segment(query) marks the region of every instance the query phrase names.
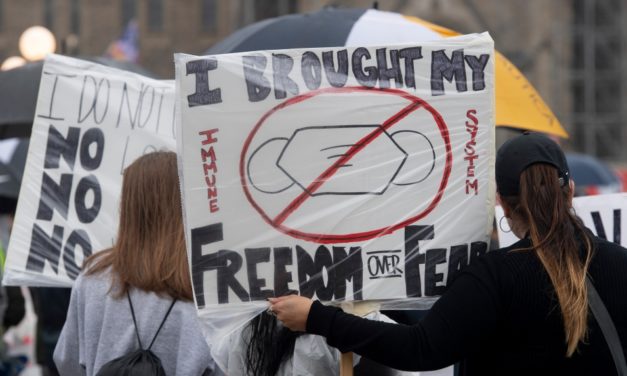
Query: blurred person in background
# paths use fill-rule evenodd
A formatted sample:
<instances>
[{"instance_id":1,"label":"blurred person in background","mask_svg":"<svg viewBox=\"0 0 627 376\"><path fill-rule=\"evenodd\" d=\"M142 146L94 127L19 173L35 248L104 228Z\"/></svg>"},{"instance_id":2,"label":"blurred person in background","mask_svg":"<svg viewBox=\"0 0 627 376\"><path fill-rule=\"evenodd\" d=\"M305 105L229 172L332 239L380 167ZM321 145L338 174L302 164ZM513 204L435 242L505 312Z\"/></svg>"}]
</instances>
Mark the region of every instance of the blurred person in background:
<instances>
[{"instance_id":1,"label":"blurred person in background","mask_svg":"<svg viewBox=\"0 0 627 376\"><path fill-rule=\"evenodd\" d=\"M83 271L76 280L72 292L67 319L54 354L55 363L62 375L96 375L104 364L135 351L155 338L151 350L161 361L167 375L214 375L214 363L200 326L194 302L185 244L176 156L173 152L160 151L142 156L132 163L124 172L120 205L120 218L116 244L110 249L96 253L86 260Z\"/></svg>"},{"instance_id":2,"label":"blurred person in background","mask_svg":"<svg viewBox=\"0 0 627 376\"><path fill-rule=\"evenodd\" d=\"M56 367L53 358L53 353L60 335L62 329L65 323L65 319L68 311L71 292L71 288L30 287L29 289L33 303L33 308L37 317L35 336L35 357L42 371L42 376L58 376L59 372Z\"/></svg>"},{"instance_id":3,"label":"blurred person in background","mask_svg":"<svg viewBox=\"0 0 627 376\"><path fill-rule=\"evenodd\" d=\"M0 219L0 268L3 273L6 257L6 253L9 239L17 206L22 175L24 167L28 145L27 141L23 142L19 139L3 140L0 144ZM2 322L5 329L18 324L23 318L25 314L25 306L23 296L19 287L6 287L2 286L3 308L0 312L3 316Z\"/></svg>"},{"instance_id":4,"label":"blurred person in background","mask_svg":"<svg viewBox=\"0 0 627 376\"><path fill-rule=\"evenodd\" d=\"M0 328L0 376L9 376L18 375L24 368L28 359L24 356L9 356L7 347L2 338L7 330L19 324L23 319L25 315L25 300L20 287L16 286L4 286L0 284L0 323L2 324ZM0 219L1 223L0 246L0 281L3 276L4 264L8 242L17 203L15 198L4 196L2 193L1 182L0 185Z\"/></svg>"},{"instance_id":5,"label":"blurred person in background","mask_svg":"<svg viewBox=\"0 0 627 376\"><path fill-rule=\"evenodd\" d=\"M25 303L23 295L19 286L0 286L0 316L3 328L5 330L20 323L25 315ZM17 204L17 198L8 197L3 195L1 187L0 188L0 216L2 216L2 225L4 232L0 241L0 278L4 270L4 265L6 258L6 251Z\"/></svg>"},{"instance_id":6,"label":"blurred person in background","mask_svg":"<svg viewBox=\"0 0 627 376\"><path fill-rule=\"evenodd\" d=\"M69 302L70 288L47 288L31 287L29 291L33 302L33 307L38 319L35 330L35 360L40 366L44 376L54 376L58 374L52 358L52 354L65 319ZM1 214L5 215L6 241L1 244L0 261L3 270L10 231L16 212L29 143L28 139L13 138L4 140L0 144L1 153L0 164L0 207ZM7 305L3 321L3 325L5 329L19 324L25 316L25 302L20 287L14 286L8 286L3 288L7 296Z\"/></svg>"},{"instance_id":7,"label":"blurred person in background","mask_svg":"<svg viewBox=\"0 0 627 376\"><path fill-rule=\"evenodd\" d=\"M9 159L1 159L0 164L0 281L3 276L6 257L6 253L16 211L23 168L23 162L15 165L9 165ZM16 375L25 367L26 359L22 357L7 356L8 349L2 339L5 332L12 327L17 326L25 316L25 299L19 286L4 286L0 284L0 335L0 375ZM5 140L4 147L10 144L14 150L25 153L17 140Z\"/></svg>"}]
</instances>

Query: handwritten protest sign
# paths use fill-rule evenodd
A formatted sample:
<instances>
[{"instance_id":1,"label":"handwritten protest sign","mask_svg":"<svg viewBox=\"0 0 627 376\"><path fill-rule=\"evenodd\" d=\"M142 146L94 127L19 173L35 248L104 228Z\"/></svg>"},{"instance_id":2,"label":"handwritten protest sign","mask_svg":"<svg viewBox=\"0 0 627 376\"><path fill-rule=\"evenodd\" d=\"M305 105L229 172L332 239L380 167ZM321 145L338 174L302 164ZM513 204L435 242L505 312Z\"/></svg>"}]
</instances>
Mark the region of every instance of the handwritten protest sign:
<instances>
[{"instance_id":1,"label":"handwritten protest sign","mask_svg":"<svg viewBox=\"0 0 627 376\"><path fill-rule=\"evenodd\" d=\"M155 150L175 148L174 109L174 82L153 80L139 75L72 58L53 55L45 59L25 171L11 237L3 282L8 285L70 286L78 274L84 258L113 244L117 230L119 196L124 168L141 155Z\"/></svg>"},{"instance_id":2,"label":"handwritten protest sign","mask_svg":"<svg viewBox=\"0 0 627 376\"><path fill-rule=\"evenodd\" d=\"M585 226L589 228L594 234L609 241L619 244L624 247L627 247L627 238L621 235L627 234L627 220L623 218L623 213L627 213L627 193L612 194L577 197L573 198L573 207L576 213L583 221ZM513 244L519 240L511 231L504 217L504 213L502 207L496 206L496 219L499 224L498 234L500 247L506 247Z\"/></svg>"},{"instance_id":3,"label":"handwritten protest sign","mask_svg":"<svg viewBox=\"0 0 627 376\"><path fill-rule=\"evenodd\" d=\"M422 298L440 296L449 280L475 256L486 252L493 205L493 165L494 99L493 42L487 34L410 45L267 51L200 57L180 54L175 56L176 69L180 173L182 178L186 228L195 297L202 317L203 309L264 302L267 297L294 293L327 301Z\"/></svg>"}]
</instances>

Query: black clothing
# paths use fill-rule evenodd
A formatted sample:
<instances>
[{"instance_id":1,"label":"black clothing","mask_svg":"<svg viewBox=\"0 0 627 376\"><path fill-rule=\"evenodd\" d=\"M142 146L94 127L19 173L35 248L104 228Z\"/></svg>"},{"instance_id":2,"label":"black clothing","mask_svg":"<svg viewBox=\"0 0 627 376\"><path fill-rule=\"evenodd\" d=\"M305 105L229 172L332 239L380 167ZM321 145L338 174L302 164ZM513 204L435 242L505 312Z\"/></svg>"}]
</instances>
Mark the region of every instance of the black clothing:
<instances>
[{"instance_id":1,"label":"black clothing","mask_svg":"<svg viewBox=\"0 0 627 376\"><path fill-rule=\"evenodd\" d=\"M23 319L25 315L25 302L24 297L21 291L21 287L15 286L6 286L5 288L8 302L6 310L4 316L2 325L5 330L11 327L19 324Z\"/></svg>"},{"instance_id":2,"label":"black clothing","mask_svg":"<svg viewBox=\"0 0 627 376\"><path fill-rule=\"evenodd\" d=\"M389 324L363 319L344 313L340 309L323 305L317 302L312 305L307 322L307 332L326 336L328 343L344 352L351 351L392 367L407 370L434 370L462 361L460 375L616 375L615 367L605 340L593 316L589 314L589 334L585 344L580 344L577 352L570 358L565 357L566 349L565 336L561 314L555 293L547 273L533 251L516 249L530 247L530 240L523 239L510 247L490 252L472 263L454 282L421 322L412 326ZM589 270L589 275L606 306L616 326L624 351L627 344L627 249L593 236L596 249Z\"/></svg>"},{"instance_id":3,"label":"black clothing","mask_svg":"<svg viewBox=\"0 0 627 376\"><path fill-rule=\"evenodd\" d=\"M44 376L57 376L59 373L53 359L53 353L66 320L71 294L71 288L61 288L31 287L30 290L33 301L34 310L38 318L36 330L36 356L37 362L41 367Z\"/></svg>"}]
</instances>

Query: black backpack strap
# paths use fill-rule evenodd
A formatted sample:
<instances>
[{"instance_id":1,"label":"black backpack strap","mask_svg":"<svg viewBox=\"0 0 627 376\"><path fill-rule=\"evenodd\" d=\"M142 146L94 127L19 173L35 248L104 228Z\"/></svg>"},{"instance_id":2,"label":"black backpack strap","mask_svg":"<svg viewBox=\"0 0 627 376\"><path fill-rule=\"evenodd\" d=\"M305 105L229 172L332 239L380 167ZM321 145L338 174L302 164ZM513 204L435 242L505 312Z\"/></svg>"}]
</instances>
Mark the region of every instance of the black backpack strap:
<instances>
[{"instance_id":1,"label":"black backpack strap","mask_svg":"<svg viewBox=\"0 0 627 376\"><path fill-rule=\"evenodd\" d=\"M627 364L624 356L623 349L614 324L601 298L588 277L586 277L586 283L588 294L588 299L590 308L600 328L612 355L617 371L617 376L627 376Z\"/></svg>"},{"instance_id":2,"label":"black backpack strap","mask_svg":"<svg viewBox=\"0 0 627 376\"><path fill-rule=\"evenodd\" d=\"M167 311L160 325L151 342L147 350L150 350L162 328L174 305L176 303L177 299L175 297L172 302Z\"/></svg>"},{"instance_id":3,"label":"black backpack strap","mask_svg":"<svg viewBox=\"0 0 627 376\"><path fill-rule=\"evenodd\" d=\"M127 288L127 297L130 307L132 317L135 331L136 335L139 344L139 348L143 350L143 346L139 335L134 310L130 296L130 292Z\"/></svg>"},{"instance_id":4,"label":"black backpack strap","mask_svg":"<svg viewBox=\"0 0 627 376\"><path fill-rule=\"evenodd\" d=\"M134 310L130 296L129 290L127 290L127 297L130 307L132 317L136 335L139 345L141 350L144 350L138 331ZM175 297L172 302L167 311L161 323L150 344L147 350L150 350L164 324L172 309L177 300Z\"/></svg>"}]
</instances>

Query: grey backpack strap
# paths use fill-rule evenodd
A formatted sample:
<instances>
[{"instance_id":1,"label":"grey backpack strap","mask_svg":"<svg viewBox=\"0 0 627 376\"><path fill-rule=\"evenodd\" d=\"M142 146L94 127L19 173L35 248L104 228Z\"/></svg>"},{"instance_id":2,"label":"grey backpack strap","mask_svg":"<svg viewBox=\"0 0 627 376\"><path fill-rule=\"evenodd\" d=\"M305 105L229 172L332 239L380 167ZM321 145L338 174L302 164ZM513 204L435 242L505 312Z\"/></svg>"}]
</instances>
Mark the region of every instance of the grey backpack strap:
<instances>
[{"instance_id":1,"label":"grey backpack strap","mask_svg":"<svg viewBox=\"0 0 627 376\"><path fill-rule=\"evenodd\" d=\"M624 355L622 346L615 326L601 298L588 277L586 277L587 294L590 308L600 328L609 348L616 367L618 376L627 376L627 364Z\"/></svg>"}]
</instances>

